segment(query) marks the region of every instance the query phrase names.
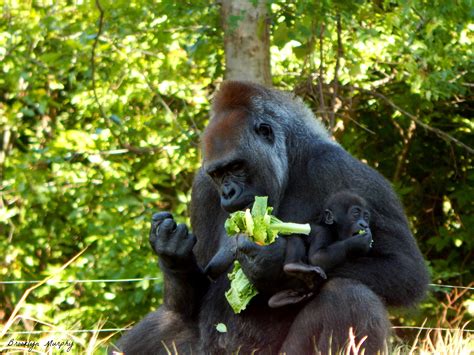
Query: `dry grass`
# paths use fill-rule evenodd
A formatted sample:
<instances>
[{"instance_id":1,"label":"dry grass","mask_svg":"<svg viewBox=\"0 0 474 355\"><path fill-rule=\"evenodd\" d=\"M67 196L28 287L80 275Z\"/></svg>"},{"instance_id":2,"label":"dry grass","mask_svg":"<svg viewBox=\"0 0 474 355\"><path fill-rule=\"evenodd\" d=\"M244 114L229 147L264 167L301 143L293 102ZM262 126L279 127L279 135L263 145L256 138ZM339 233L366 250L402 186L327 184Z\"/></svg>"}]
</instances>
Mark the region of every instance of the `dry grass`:
<instances>
[{"instance_id":1,"label":"dry grass","mask_svg":"<svg viewBox=\"0 0 474 355\"><path fill-rule=\"evenodd\" d=\"M426 355L430 354L449 355L468 355L474 353L474 333L466 331L465 326L459 329L452 329L448 331L439 329L424 331L425 335L421 335L422 331L419 332L417 338L412 345L398 346L394 348L393 354L413 354Z\"/></svg>"},{"instance_id":2,"label":"dry grass","mask_svg":"<svg viewBox=\"0 0 474 355\"><path fill-rule=\"evenodd\" d=\"M430 355L434 354L445 355L469 355L474 353L474 334L463 329L443 330L420 330L415 340L412 344L403 344L393 345L387 353L394 355ZM36 319L28 318L29 321L33 321L48 327L52 330L56 331L54 338L64 340L66 339L72 342L72 348L68 353L77 354L85 354L89 355L106 352L107 343L114 334L104 338L99 338L99 331L88 335L87 339L81 338L66 330L62 331L53 325L42 322ZM32 335L20 339L23 341L37 342L42 345L31 348L26 345L22 346L14 345L8 346L8 342L13 338L4 337L0 346L0 353L13 354L55 354L60 352L54 348L45 349L44 344L52 337L47 334L40 337L36 335ZM364 355L363 344L365 338L357 342L352 332L349 333L348 345L345 350L340 352L341 355ZM178 355L178 350L167 348L169 354ZM100 329L103 325L103 322L99 322L96 329ZM17 316L17 320L22 319L22 316ZM3 329L4 332L8 334L8 329ZM61 353L66 353L64 346Z\"/></svg>"},{"instance_id":3,"label":"dry grass","mask_svg":"<svg viewBox=\"0 0 474 355\"><path fill-rule=\"evenodd\" d=\"M76 260L84 251L82 251L60 268L58 272L28 289L19 301L7 322L0 329L0 353L13 354L54 354L58 353L89 354L105 353L109 341L116 333L110 335L104 338L99 338L99 332L104 326L105 322L99 320L95 327L96 331L91 333L87 333L79 338L74 331L64 329L59 325L50 324L26 315L22 315L20 311L26 303L26 299L31 292L45 283ZM455 309L460 315L465 309L456 305L465 293L454 291L453 295L448 295L448 302L446 302L446 312L442 314L438 324L447 324L447 329L419 330L415 341L411 344L402 344L392 345L387 353L397 355L413 354L420 355L436 354L445 355L465 355L474 354L474 332L466 329L466 324L462 327L456 327L462 317L458 317L456 323L447 323L447 309ZM344 351L340 352L341 355L364 355L363 344L366 338L357 341L351 329L348 339L348 344ZM9 334L19 328L18 322L25 324L35 324L47 329L46 333L36 334L28 334L17 336ZM52 339L65 342L60 349L44 345ZM166 348L168 354L178 355L177 347ZM12 339L21 342L12 344Z\"/></svg>"}]
</instances>

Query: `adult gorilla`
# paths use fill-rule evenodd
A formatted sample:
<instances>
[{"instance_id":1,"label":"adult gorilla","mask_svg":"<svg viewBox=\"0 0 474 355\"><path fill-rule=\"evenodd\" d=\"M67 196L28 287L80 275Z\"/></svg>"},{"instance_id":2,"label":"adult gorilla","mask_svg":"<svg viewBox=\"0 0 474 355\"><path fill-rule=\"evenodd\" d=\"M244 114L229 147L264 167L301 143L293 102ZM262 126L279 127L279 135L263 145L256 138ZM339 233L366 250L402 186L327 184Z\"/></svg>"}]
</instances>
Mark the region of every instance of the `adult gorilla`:
<instances>
[{"instance_id":1,"label":"adult gorilla","mask_svg":"<svg viewBox=\"0 0 474 355\"><path fill-rule=\"evenodd\" d=\"M153 218L150 242L158 256L165 283L164 304L155 312L150 314L119 341L119 347L127 354L164 353L175 346L179 353L219 353L239 351L245 355L257 349L264 353L306 354L318 349L324 353L342 348L346 342L351 326L359 340L368 335L364 343L367 354L383 348L390 329L385 306L412 306L424 296L429 280L423 259L411 234L401 205L387 181L373 169L355 159L329 137L328 133L299 99L288 94L246 82L224 82L214 100L212 118L203 137L203 164L194 181L191 211L193 234L188 233L186 225L176 225L169 213L157 213ZM271 310L266 304L273 293L288 287L292 281L282 270L285 256L286 238L280 238L270 246L259 246L239 235L236 255L245 273L260 292L241 314L235 315L223 295L229 286L225 272L211 283L201 270L220 248L232 249L231 240L225 235L224 222L230 212L250 206L255 195L267 195L277 217L283 220L302 223L316 222L328 195L347 188L366 200L372 217L370 225L374 243L368 255L345 262L328 273L328 280L308 302ZM220 333L215 329L218 323L226 324L228 332Z\"/></svg>"}]
</instances>

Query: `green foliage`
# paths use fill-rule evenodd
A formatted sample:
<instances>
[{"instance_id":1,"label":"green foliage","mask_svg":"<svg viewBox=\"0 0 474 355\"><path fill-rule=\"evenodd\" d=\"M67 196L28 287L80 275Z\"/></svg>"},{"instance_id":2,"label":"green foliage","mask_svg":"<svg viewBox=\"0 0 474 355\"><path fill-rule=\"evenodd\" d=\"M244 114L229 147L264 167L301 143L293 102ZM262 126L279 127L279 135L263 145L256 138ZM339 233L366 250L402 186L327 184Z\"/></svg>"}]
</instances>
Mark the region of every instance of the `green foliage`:
<instances>
[{"instance_id":1,"label":"green foliage","mask_svg":"<svg viewBox=\"0 0 474 355\"><path fill-rule=\"evenodd\" d=\"M0 261L0 279L5 280L38 280L50 274L79 251L88 247L84 255L60 276L62 280L161 277L147 242L149 221L154 210L172 210L179 221L188 221L187 209L193 175L199 164L198 137L207 119L208 97L213 90L211 84L220 74L221 52L216 34L217 8L192 5L188 2L102 2L105 24L97 41L94 60L97 102L94 95L91 53L98 34L99 12L92 1L77 5L44 1L30 5L23 2L4 4L0 29L0 129L2 139L0 221L2 257ZM27 299L34 306L24 311L27 315L75 329L91 329L101 319L108 319L112 327L124 327L160 304L162 286L160 280L129 283L105 283L57 284L44 286ZM0 303L5 306L0 314L4 322L27 286L1 285ZM208 46L215 49L210 56L207 51Z\"/></svg>"},{"instance_id":2,"label":"green foliage","mask_svg":"<svg viewBox=\"0 0 474 355\"><path fill-rule=\"evenodd\" d=\"M419 245L427 260L435 283L467 286L474 278L474 270L468 266L473 257L474 185L473 155L450 140L413 123L412 119L395 107L412 114L422 123L445 133L474 148L474 127L472 119L474 68L472 25L473 12L472 1L466 0L457 2L395 1L352 2L326 0L297 2L275 1L272 6L275 20L273 26L275 64L273 68L274 79L281 86L295 89L326 122L331 125L331 109L336 106L333 128L338 141L353 154L377 169L391 181L403 200L411 226ZM428 324L436 324L436 313L447 289L436 289L433 297L427 300L423 314L419 314L418 325L428 316ZM340 34L342 48L338 48L337 23L339 17L342 30ZM321 85L324 97L321 101L319 84L321 63L324 74ZM340 62L337 88L334 83L337 58ZM322 42L323 61L319 56ZM465 296L465 310L470 298ZM333 103L335 87L337 99Z\"/></svg>"},{"instance_id":3,"label":"green foliage","mask_svg":"<svg viewBox=\"0 0 474 355\"><path fill-rule=\"evenodd\" d=\"M188 205L193 174L199 163L198 140L208 116L209 98L223 74L222 32L218 6L201 1L102 0L103 26L98 38L100 13L94 1L56 2L47 0L28 2L3 0L0 22L0 243L0 279L42 279L87 246L85 254L58 277L62 279L103 279L149 277L161 277L147 242L150 215L157 210L171 210L179 221L188 222ZM474 180L473 157L466 150L417 125L394 105L416 116L420 122L447 133L466 144L474 146L472 115L473 59L472 1L350 1L336 0L292 2L276 0L272 2L272 52L274 84L300 94L314 111L335 128L334 133L343 146L388 177L401 195L414 232L437 283L467 285L474 277L470 263L474 248ZM64 283L44 285L32 294L21 313L69 328L82 329L93 327L101 319L107 319L106 327L123 327L161 304L161 281L144 281L136 283ZM0 321L4 322L27 287L23 285L0 285ZM420 319L436 314L443 293L439 291L425 303ZM342 56L338 54L336 19L341 21ZM336 64L339 57L337 96L333 99ZM319 70L322 62L324 76L318 86ZM329 111L337 106L333 122ZM323 90L323 102L317 93L320 86ZM321 40L323 60L319 56Z\"/></svg>"}]
</instances>

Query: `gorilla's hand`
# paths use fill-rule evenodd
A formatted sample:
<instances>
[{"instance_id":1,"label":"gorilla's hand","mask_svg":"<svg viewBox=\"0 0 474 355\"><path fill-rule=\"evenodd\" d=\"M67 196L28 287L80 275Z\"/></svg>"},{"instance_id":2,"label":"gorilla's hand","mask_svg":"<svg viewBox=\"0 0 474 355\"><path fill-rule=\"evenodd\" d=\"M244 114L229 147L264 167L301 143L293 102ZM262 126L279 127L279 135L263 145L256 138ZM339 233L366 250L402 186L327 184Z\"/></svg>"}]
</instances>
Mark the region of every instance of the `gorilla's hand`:
<instances>
[{"instance_id":1,"label":"gorilla's hand","mask_svg":"<svg viewBox=\"0 0 474 355\"><path fill-rule=\"evenodd\" d=\"M345 240L348 250L351 255L364 255L368 253L372 246L373 241L372 236L370 229L369 229L363 234L354 236L349 238Z\"/></svg>"},{"instance_id":2,"label":"gorilla's hand","mask_svg":"<svg viewBox=\"0 0 474 355\"><path fill-rule=\"evenodd\" d=\"M185 224L176 225L172 215L167 212L160 212L154 214L152 218L152 223L149 238L152 248L158 256L162 267L174 271L185 271L195 266L195 259L192 250L196 242L195 236L189 233Z\"/></svg>"},{"instance_id":3,"label":"gorilla's hand","mask_svg":"<svg viewBox=\"0 0 474 355\"><path fill-rule=\"evenodd\" d=\"M237 235L237 251L236 256L241 265L243 271L254 286L261 292L267 292L272 293L276 290L280 289L282 284L278 281L288 278L283 271L283 265L285 257L286 243L285 238L279 237L273 244L262 246L252 242L244 235Z\"/></svg>"}]
</instances>

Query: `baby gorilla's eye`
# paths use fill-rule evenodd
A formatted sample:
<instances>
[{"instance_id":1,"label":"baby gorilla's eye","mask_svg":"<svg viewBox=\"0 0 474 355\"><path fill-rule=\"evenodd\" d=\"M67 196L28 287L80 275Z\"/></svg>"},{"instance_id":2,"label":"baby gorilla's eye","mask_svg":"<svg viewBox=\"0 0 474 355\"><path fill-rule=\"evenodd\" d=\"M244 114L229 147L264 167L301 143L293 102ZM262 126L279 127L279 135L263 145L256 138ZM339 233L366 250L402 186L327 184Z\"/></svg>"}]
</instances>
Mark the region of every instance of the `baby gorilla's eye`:
<instances>
[{"instance_id":1,"label":"baby gorilla's eye","mask_svg":"<svg viewBox=\"0 0 474 355\"><path fill-rule=\"evenodd\" d=\"M362 212L360 208L358 207L353 207L351 210L351 215L356 218L360 218Z\"/></svg>"}]
</instances>

